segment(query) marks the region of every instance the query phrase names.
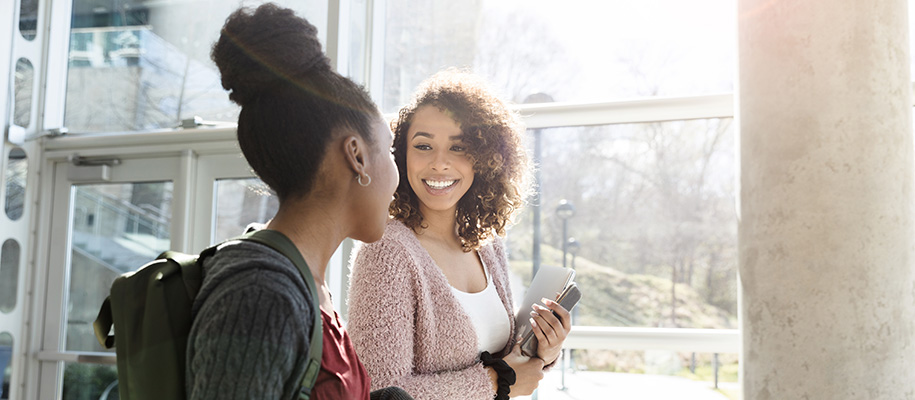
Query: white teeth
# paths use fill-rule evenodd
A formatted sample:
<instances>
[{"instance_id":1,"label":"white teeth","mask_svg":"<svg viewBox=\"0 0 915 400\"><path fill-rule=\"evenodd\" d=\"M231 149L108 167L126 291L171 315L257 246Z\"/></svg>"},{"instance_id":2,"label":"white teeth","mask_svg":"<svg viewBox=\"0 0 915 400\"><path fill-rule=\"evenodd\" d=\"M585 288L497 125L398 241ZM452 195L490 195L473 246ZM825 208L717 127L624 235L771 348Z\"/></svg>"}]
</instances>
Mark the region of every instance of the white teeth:
<instances>
[{"instance_id":1,"label":"white teeth","mask_svg":"<svg viewBox=\"0 0 915 400\"><path fill-rule=\"evenodd\" d=\"M441 181L425 180L425 183L429 186L435 189L442 189L448 187L452 185L456 182L455 180Z\"/></svg>"}]
</instances>

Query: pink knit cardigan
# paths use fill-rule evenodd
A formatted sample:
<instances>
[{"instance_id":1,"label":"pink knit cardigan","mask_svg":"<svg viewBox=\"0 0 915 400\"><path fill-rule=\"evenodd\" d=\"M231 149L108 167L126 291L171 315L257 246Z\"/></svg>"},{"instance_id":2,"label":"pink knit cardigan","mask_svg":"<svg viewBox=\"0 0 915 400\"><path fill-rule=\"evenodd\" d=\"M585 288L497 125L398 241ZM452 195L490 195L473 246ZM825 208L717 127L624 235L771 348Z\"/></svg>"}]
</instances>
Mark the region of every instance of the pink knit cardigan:
<instances>
[{"instance_id":1,"label":"pink knit cardigan","mask_svg":"<svg viewBox=\"0 0 915 400\"><path fill-rule=\"evenodd\" d=\"M387 386L399 386L418 400L449 399L470 399L491 400L494 395L489 377L479 360L477 337L469 317L453 294L446 278L411 230L399 221L391 220L387 224L383 239L374 243L362 245L353 256L349 295L349 318L347 327L358 355L370 375L372 391ZM480 256L492 275L493 281L514 330L513 308L507 270L507 259L502 241L498 239L479 250ZM513 335L502 352L510 350L515 341Z\"/></svg>"}]
</instances>

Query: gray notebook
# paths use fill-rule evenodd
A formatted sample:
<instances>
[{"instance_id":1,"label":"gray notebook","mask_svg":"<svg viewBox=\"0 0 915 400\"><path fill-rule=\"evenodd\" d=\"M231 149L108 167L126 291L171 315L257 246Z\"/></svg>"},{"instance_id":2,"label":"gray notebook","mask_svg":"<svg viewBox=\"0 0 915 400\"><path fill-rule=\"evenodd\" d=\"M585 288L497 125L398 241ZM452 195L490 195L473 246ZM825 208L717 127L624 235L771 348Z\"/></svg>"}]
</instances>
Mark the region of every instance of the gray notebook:
<instances>
[{"instance_id":1,"label":"gray notebook","mask_svg":"<svg viewBox=\"0 0 915 400\"><path fill-rule=\"evenodd\" d=\"M530 314L534 303L542 305L541 298L556 300L557 295L563 291L565 287L572 283L576 271L570 268L566 268L548 265L541 265L533 279L530 286L525 293L523 300L516 311L515 318L515 335L524 337L531 329L530 320Z\"/></svg>"}]
</instances>

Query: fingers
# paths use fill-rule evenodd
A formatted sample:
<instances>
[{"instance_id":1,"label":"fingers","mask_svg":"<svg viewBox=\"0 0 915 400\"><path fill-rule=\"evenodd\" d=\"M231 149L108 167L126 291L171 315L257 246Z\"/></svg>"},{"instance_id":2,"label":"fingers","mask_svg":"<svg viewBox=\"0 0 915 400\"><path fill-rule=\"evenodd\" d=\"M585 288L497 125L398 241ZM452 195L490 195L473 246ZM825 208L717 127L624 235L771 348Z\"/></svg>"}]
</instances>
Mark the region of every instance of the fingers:
<instances>
[{"instance_id":1,"label":"fingers","mask_svg":"<svg viewBox=\"0 0 915 400\"><path fill-rule=\"evenodd\" d=\"M568 332L571 328L571 317L570 312L563 307L558 303L554 301L545 298L541 301L553 312L554 312L560 321L563 329Z\"/></svg>"},{"instance_id":2,"label":"fingers","mask_svg":"<svg viewBox=\"0 0 915 400\"><path fill-rule=\"evenodd\" d=\"M516 353L521 354L520 351L522 336L520 336L520 335L516 337L515 343L510 353Z\"/></svg>"},{"instance_id":3,"label":"fingers","mask_svg":"<svg viewBox=\"0 0 915 400\"><path fill-rule=\"evenodd\" d=\"M567 322L563 324L563 317L569 320L569 313L558 304L554 302L545 301L546 305L553 307L551 308L544 307L537 304L533 304L533 310L530 314L532 327L540 329L533 329L539 340L543 339L542 335L537 335L541 329L543 334L551 343L558 339L561 341L566 337L571 328L571 324ZM557 309L559 312L553 311L553 308Z\"/></svg>"},{"instance_id":4,"label":"fingers","mask_svg":"<svg viewBox=\"0 0 915 400\"><path fill-rule=\"evenodd\" d=\"M549 330L562 329L561 321L555 316L551 310L537 304L532 305L533 311L530 312L531 318L538 326L546 332Z\"/></svg>"},{"instance_id":5,"label":"fingers","mask_svg":"<svg viewBox=\"0 0 915 400\"><path fill-rule=\"evenodd\" d=\"M530 321L533 328L533 332L538 341L538 348L546 347L550 346L550 342L549 338L547 338L545 333L543 332L543 328L541 328L539 323L536 322L536 319L539 318L539 314L537 317L532 317ZM534 314L534 312L531 313Z\"/></svg>"}]
</instances>

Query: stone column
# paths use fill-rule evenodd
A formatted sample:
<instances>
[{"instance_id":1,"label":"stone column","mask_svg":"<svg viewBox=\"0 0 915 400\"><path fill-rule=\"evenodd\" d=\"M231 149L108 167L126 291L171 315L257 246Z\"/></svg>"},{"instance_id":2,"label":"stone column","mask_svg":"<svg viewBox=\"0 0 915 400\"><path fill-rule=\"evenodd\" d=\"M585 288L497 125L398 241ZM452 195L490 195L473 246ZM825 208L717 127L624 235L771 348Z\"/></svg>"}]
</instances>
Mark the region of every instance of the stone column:
<instances>
[{"instance_id":1,"label":"stone column","mask_svg":"<svg viewBox=\"0 0 915 400\"><path fill-rule=\"evenodd\" d=\"M743 339L741 372L744 400L825 399L915 399L915 273L913 173L912 111L907 0L818 0L800 1L738 0L740 170L739 272L742 293L740 311Z\"/></svg>"}]
</instances>

